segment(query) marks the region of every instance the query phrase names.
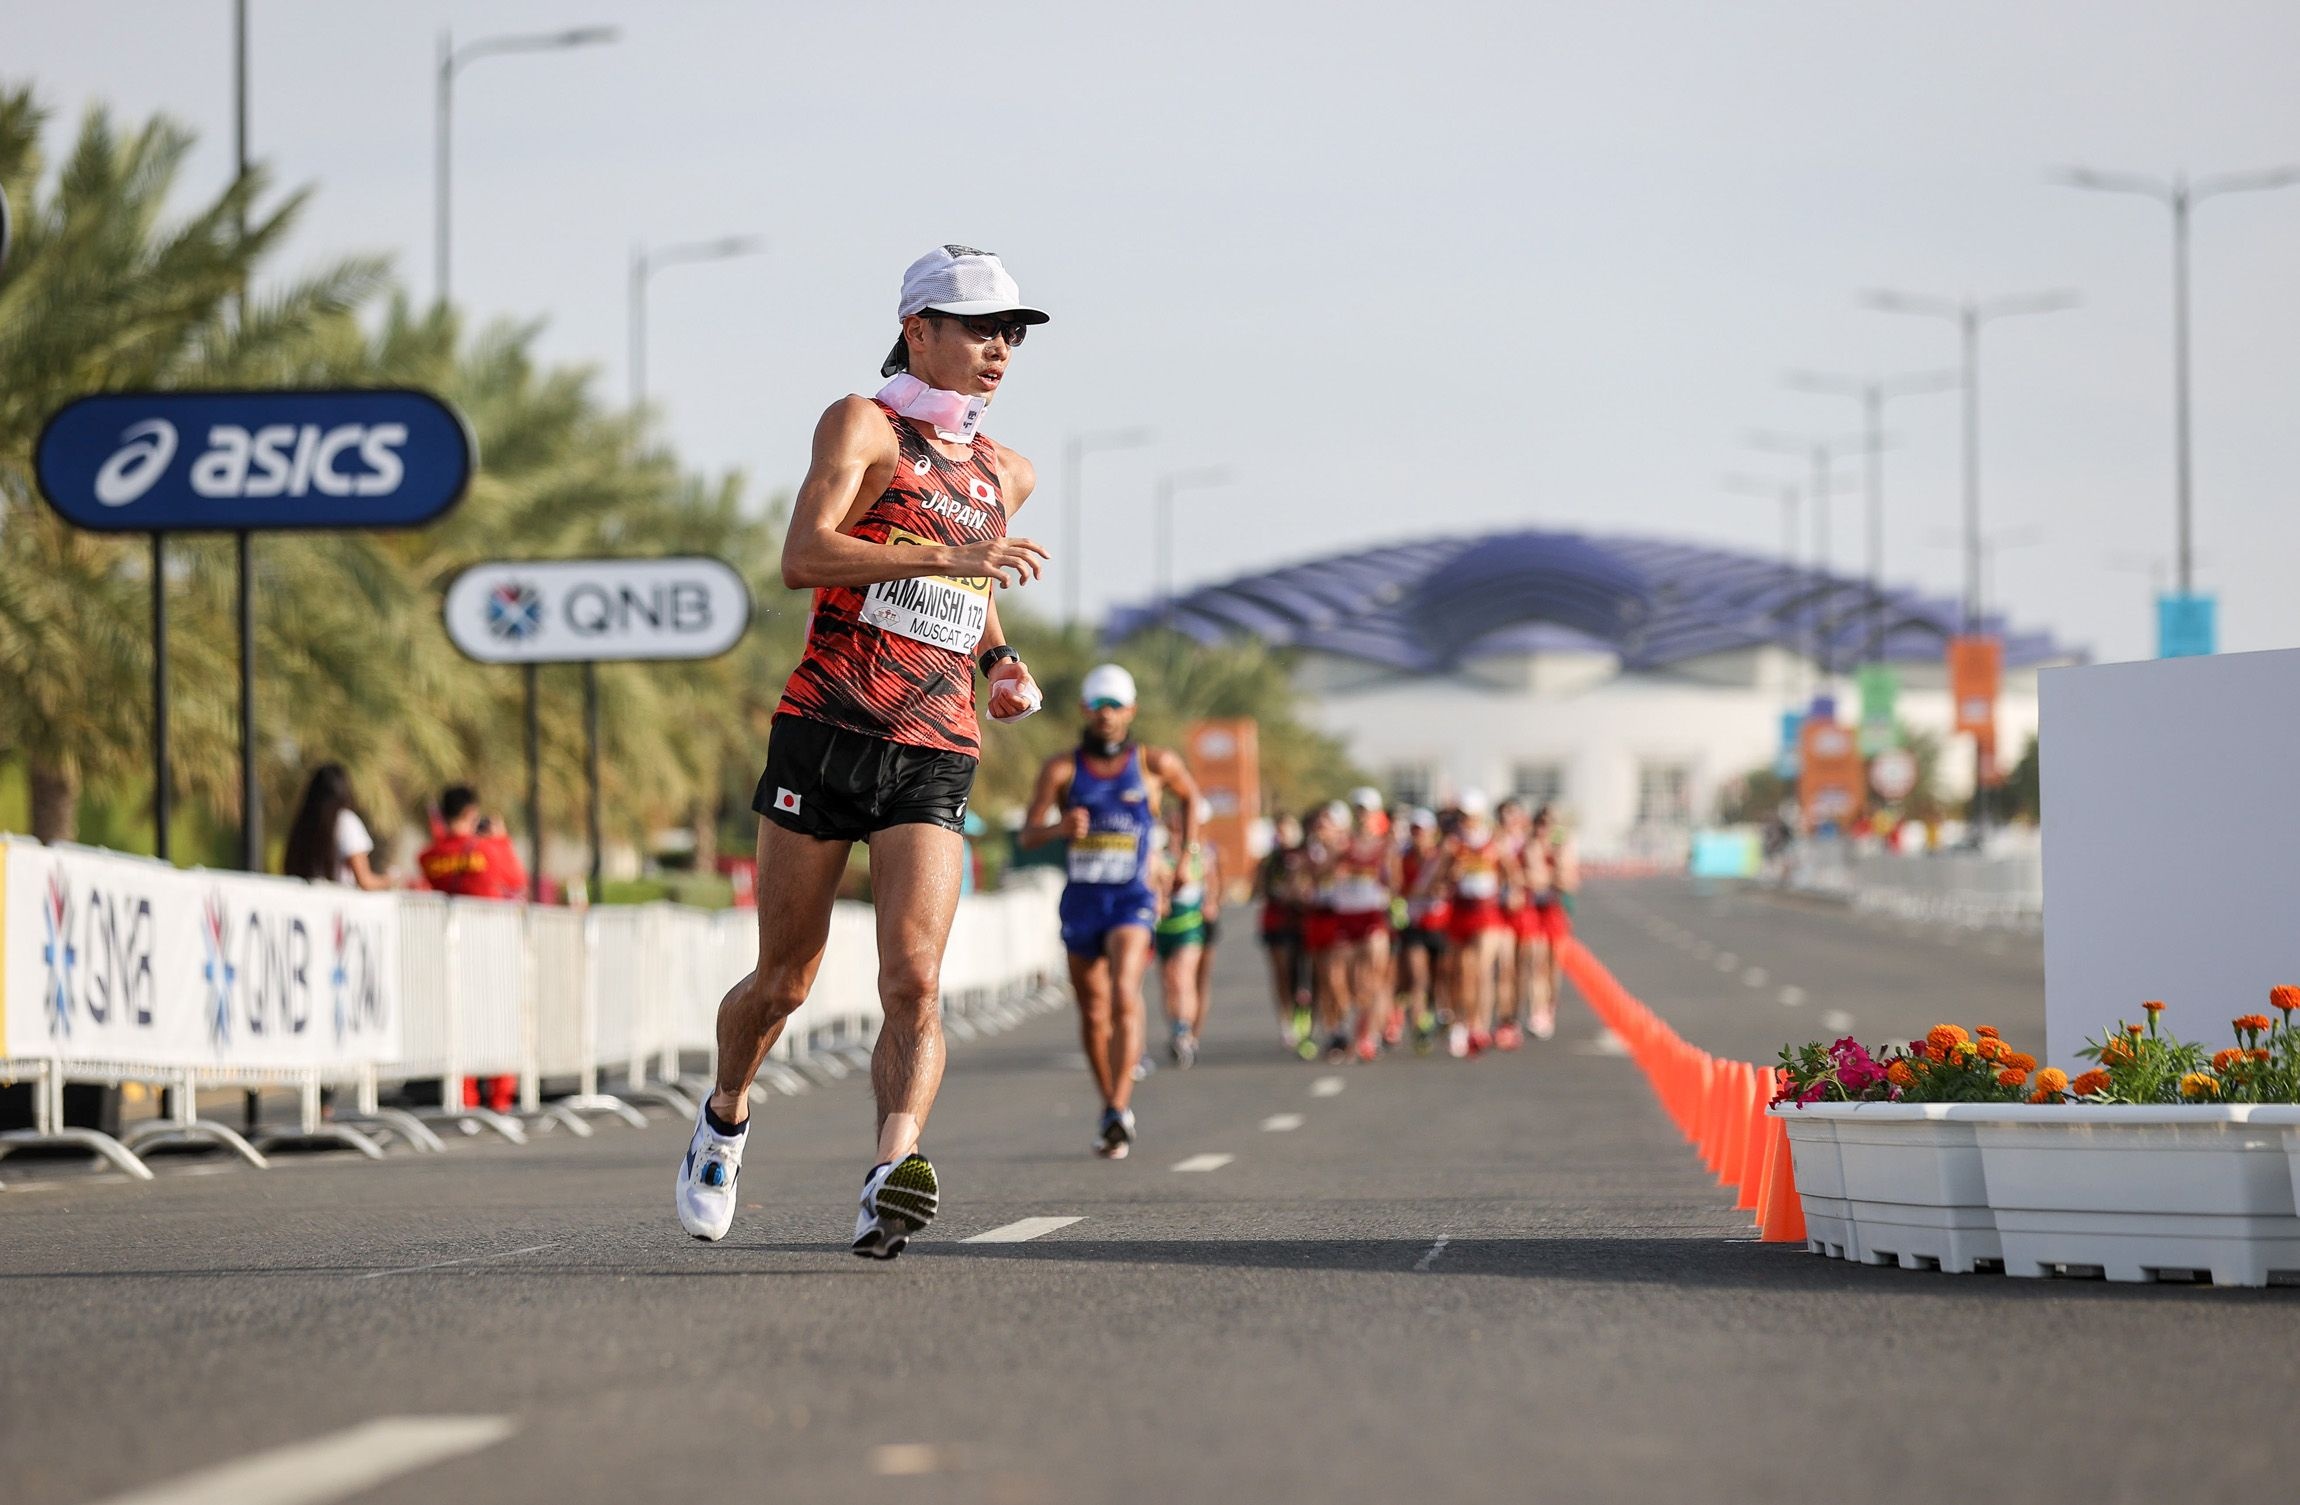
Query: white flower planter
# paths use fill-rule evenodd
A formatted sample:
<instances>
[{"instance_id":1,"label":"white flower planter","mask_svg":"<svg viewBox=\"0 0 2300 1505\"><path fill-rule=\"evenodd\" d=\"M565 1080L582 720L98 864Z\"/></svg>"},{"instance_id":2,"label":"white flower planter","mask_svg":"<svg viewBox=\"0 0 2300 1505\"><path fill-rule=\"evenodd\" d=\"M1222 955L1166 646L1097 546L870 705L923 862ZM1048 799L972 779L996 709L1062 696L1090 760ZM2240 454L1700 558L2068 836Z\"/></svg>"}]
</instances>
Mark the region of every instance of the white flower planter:
<instances>
[{"instance_id":1,"label":"white flower planter","mask_svg":"<svg viewBox=\"0 0 2300 1505\"><path fill-rule=\"evenodd\" d=\"M1957 1106L1949 1115L1975 1132L2008 1274L2032 1278L2066 1270L2130 1282L2207 1272L2215 1284L2260 1286L2277 1273L2300 1274L2300 1215L2296 1215L2293 1129L2300 1129L2300 1108L2280 1106Z\"/></svg>"},{"instance_id":2,"label":"white flower planter","mask_svg":"<svg viewBox=\"0 0 2300 1505\"><path fill-rule=\"evenodd\" d=\"M1828 1114L1777 1108L1771 1111L1783 1120L1791 1151L1794 1183L1799 1194L1806 1228L1808 1251L1834 1258L1857 1259L1850 1207L1844 1197L1843 1179L1836 1138L1838 1118Z\"/></svg>"},{"instance_id":3,"label":"white flower planter","mask_svg":"<svg viewBox=\"0 0 2300 1505\"><path fill-rule=\"evenodd\" d=\"M1971 1273L1979 1261L1996 1261L2002 1255L1973 1128L1952 1118L1951 1105L1864 1103L1785 1107L1773 1110L1788 1122L1793 1143L1802 1120L1811 1134L1823 1122L1831 1126L1837 1161L1833 1187L1815 1202L1805 1199L1804 1161L1797 1161L1798 1185L1811 1237L1817 1209L1826 1228L1840 1218L1850 1225L1842 1248L1823 1251L1869 1264L1897 1263L1907 1269L1934 1267L1956 1273Z\"/></svg>"}]
</instances>

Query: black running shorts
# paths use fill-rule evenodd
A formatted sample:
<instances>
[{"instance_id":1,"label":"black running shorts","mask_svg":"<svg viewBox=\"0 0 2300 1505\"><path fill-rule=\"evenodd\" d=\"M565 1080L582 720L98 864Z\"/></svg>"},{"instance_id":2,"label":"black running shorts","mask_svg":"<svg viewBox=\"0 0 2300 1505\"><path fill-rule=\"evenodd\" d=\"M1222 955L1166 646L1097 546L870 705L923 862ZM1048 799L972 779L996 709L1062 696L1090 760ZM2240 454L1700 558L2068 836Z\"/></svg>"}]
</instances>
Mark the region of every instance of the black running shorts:
<instances>
[{"instance_id":1,"label":"black running shorts","mask_svg":"<svg viewBox=\"0 0 2300 1505\"><path fill-rule=\"evenodd\" d=\"M765 770L754 794L753 809L793 832L823 840L867 840L872 833L904 824L929 824L960 832L979 760L960 753L895 743L787 714L773 720Z\"/></svg>"}]
</instances>

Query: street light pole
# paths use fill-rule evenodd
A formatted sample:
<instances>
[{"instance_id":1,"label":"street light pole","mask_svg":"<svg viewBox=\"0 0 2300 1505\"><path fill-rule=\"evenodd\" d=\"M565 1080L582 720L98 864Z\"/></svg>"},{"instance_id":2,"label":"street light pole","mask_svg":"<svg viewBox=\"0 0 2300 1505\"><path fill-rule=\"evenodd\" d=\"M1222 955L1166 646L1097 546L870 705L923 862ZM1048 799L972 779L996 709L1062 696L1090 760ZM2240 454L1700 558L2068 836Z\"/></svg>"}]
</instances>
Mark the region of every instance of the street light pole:
<instances>
[{"instance_id":1,"label":"street light pole","mask_svg":"<svg viewBox=\"0 0 2300 1505\"><path fill-rule=\"evenodd\" d=\"M1064 574L1066 625L1076 628L1082 620L1082 553L1084 460L1089 453L1141 448L1151 443L1152 433L1143 427L1129 429L1070 435L1064 446L1065 537Z\"/></svg>"},{"instance_id":2,"label":"street light pole","mask_svg":"<svg viewBox=\"0 0 2300 1505\"><path fill-rule=\"evenodd\" d=\"M1859 437L1820 439L1767 432L1751 433L1747 442L1755 449L1806 457L1813 468L1807 494L1812 499L1816 596L1814 660L1820 689L1827 691L1834 667L1836 623L1831 602L1834 595L1831 552L1830 503L1840 484L1834 468L1841 453L1857 449L1863 442Z\"/></svg>"},{"instance_id":3,"label":"street light pole","mask_svg":"<svg viewBox=\"0 0 2300 1505\"><path fill-rule=\"evenodd\" d=\"M646 304L648 281L655 272L673 265L704 263L764 253L765 240L754 236L732 236L710 241L684 243L649 251L642 245L633 246L628 285L628 374L631 407L634 413L644 406L646 395Z\"/></svg>"},{"instance_id":4,"label":"street light pole","mask_svg":"<svg viewBox=\"0 0 2300 1505\"><path fill-rule=\"evenodd\" d=\"M620 35L614 27L590 26L553 33L510 35L486 38L457 50L447 29L440 33L435 93L435 207L434 284L436 301L443 306L450 299L450 256L452 100L455 76L460 69L483 57L557 50L611 43Z\"/></svg>"},{"instance_id":5,"label":"street light pole","mask_svg":"<svg viewBox=\"0 0 2300 1505\"><path fill-rule=\"evenodd\" d=\"M1965 542L1964 626L1967 634L1981 630L1980 594L1979 338L1984 325L1997 319L2058 311L2077 306L2082 301L2075 292L2061 291L1978 300L1970 296L1957 300L1934 296L1874 290L1862 296L1864 306L1881 311L1948 319L1959 328L1963 409L1963 522Z\"/></svg>"},{"instance_id":6,"label":"street light pole","mask_svg":"<svg viewBox=\"0 0 2300 1505\"><path fill-rule=\"evenodd\" d=\"M2263 171L2218 175L2191 182L2183 172L2167 182L2138 174L2071 167L2051 173L2048 180L2070 187L2141 195L2165 204L2171 213L2173 240L2174 417L2177 591L2183 598L2193 593L2189 233L2193 206L2207 199L2233 193L2266 191L2300 185L2300 164Z\"/></svg>"},{"instance_id":7,"label":"street light pole","mask_svg":"<svg viewBox=\"0 0 2300 1505\"><path fill-rule=\"evenodd\" d=\"M1865 420L1864 448L1866 461L1867 580L1870 612L1866 657L1871 664L1883 662L1884 619L1883 550L1884 509L1882 456L1886 443L1883 427L1884 409L1890 399L1901 396L1942 392L1959 384L1956 373L1921 373L1893 378L1871 377L1863 378L1829 373L1793 372L1784 379L1790 388L1811 393L1852 397L1861 402Z\"/></svg>"}]
</instances>

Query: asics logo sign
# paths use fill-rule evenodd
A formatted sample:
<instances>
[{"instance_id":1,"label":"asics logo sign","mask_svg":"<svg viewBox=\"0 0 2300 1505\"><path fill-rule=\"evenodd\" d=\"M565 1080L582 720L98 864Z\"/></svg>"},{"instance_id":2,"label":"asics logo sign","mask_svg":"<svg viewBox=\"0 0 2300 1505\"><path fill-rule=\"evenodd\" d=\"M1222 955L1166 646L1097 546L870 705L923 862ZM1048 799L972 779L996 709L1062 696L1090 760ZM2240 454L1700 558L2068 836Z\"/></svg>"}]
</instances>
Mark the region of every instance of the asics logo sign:
<instances>
[{"instance_id":1,"label":"asics logo sign","mask_svg":"<svg viewBox=\"0 0 2300 1505\"><path fill-rule=\"evenodd\" d=\"M143 496L167 469L179 444L174 426L164 420L149 420L132 426L121 435L122 446L106 461L97 474L93 488L98 502L106 507L117 507L131 503Z\"/></svg>"},{"instance_id":2,"label":"asics logo sign","mask_svg":"<svg viewBox=\"0 0 2300 1505\"><path fill-rule=\"evenodd\" d=\"M106 394L77 400L55 414L41 435L36 456L40 488L55 508L81 527L109 531L172 531L298 528L385 528L414 526L433 519L460 499L473 465L469 437L454 412L428 394L400 391Z\"/></svg>"}]
</instances>

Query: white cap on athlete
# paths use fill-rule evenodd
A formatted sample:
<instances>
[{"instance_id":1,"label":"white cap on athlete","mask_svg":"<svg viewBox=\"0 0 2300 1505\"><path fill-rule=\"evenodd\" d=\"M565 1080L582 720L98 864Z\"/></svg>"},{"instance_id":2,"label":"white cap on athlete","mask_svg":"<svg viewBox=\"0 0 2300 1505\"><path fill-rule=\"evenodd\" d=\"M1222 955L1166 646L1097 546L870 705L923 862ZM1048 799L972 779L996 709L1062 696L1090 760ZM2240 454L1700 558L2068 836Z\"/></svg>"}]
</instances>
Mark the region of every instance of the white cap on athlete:
<instances>
[{"instance_id":1,"label":"white cap on athlete","mask_svg":"<svg viewBox=\"0 0 2300 1505\"><path fill-rule=\"evenodd\" d=\"M1462 790L1455 803L1457 809L1465 817L1484 818L1491 812L1490 800L1482 789L1472 787Z\"/></svg>"},{"instance_id":2,"label":"white cap on athlete","mask_svg":"<svg viewBox=\"0 0 2300 1505\"><path fill-rule=\"evenodd\" d=\"M1370 812L1381 811L1384 807L1384 800L1379 791L1370 786L1362 786L1351 792L1350 801L1359 811Z\"/></svg>"},{"instance_id":3,"label":"white cap on athlete","mask_svg":"<svg viewBox=\"0 0 2300 1505\"><path fill-rule=\"evenodd\" d=\"M1426 807L1416 807L1411 811L1408 824L1415 829L1438 829L1439 823L1436 814Z\"/></svg>"},{"instance_id":4,"label":"white cap on athlete","mask_svg":"<svg viewBox=\"0 0 2300 1505\"><path fill-rule=\"evenodd\" d=\"M1049 314L1023 305L1018 285L996 254L963 245L938 245L914 261L905 271L898 307L898 319L931 310L961 316L1003 314L1024 325L1049 323ZM889 377L907 368L907 348L899 337L881 372Z\"/></svg>"},{"instance_id":5,"label":"white cap on athlete","mask_svg":"<svg viewBox=\"0 0 2300 1505\"><path fill-rule=\"evenodd\" d=\"M1095 667L1086 675L1081 688L1081 704L1091 710L1105 705L1122 708L1136 705L1137 692L1133 676L1123 667L1112 662Z\"/></svg>"}]
</instances>

